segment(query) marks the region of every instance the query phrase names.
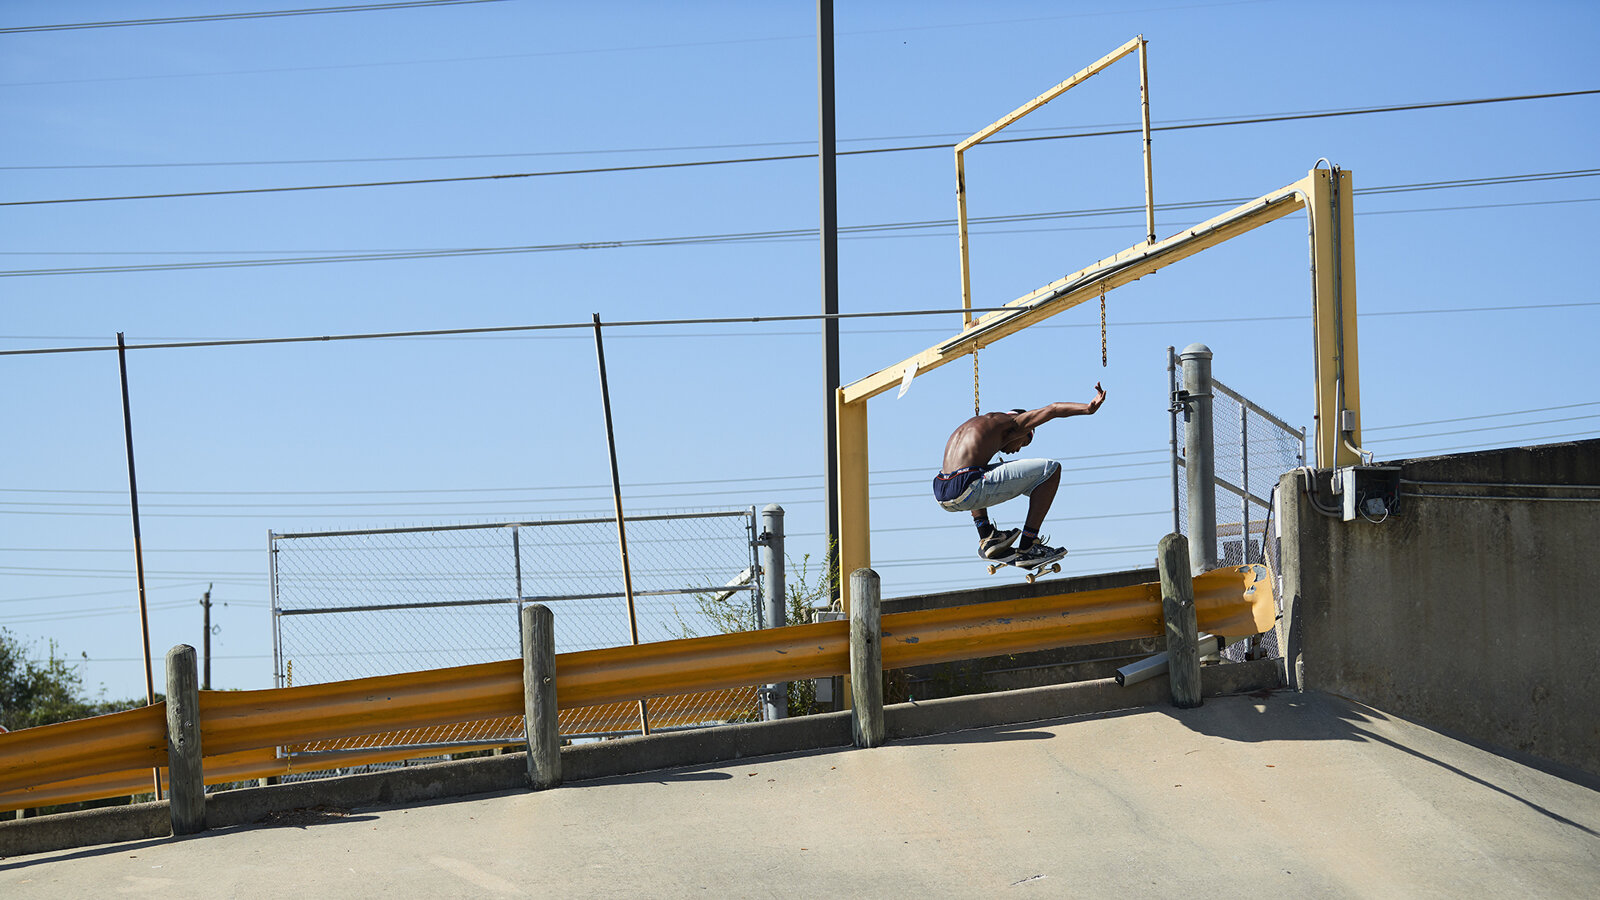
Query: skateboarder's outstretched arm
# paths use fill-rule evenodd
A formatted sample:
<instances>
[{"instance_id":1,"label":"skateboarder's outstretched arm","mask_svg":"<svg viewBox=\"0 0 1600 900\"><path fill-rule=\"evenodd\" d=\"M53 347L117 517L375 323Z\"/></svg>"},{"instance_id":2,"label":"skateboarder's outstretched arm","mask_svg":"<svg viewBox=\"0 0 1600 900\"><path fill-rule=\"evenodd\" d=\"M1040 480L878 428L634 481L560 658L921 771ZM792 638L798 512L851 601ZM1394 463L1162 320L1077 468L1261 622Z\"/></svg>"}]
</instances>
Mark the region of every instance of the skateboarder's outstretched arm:
<instances>
[{"instance_id":1,"label":"skateboarder's outstretched arm","mask_svg":"<svg viewBox=\"0 0 1600 900\"><path fill-rule=\"evenodd\" d=\"M1088 403L1070 402L1056 402L1043 407L1018 413L1014 417L1013 422L1014 428L1031 431L1049 420L1080 415L1093 415L1105 401L1107 394L1098 381L1095 386L1096 396Z\"/></svg>"}]
</instances>

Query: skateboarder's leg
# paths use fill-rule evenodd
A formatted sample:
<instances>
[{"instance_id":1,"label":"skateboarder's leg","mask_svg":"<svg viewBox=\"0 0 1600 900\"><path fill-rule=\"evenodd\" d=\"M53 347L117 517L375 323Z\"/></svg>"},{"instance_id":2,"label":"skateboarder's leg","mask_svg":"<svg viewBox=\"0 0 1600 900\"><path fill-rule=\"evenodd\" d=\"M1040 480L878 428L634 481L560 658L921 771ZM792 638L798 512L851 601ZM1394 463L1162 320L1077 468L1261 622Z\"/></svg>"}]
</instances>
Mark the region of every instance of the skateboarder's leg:
<instances>
[{"instance_id":1,"label":"skateboarder's leg","mask_svg":"<svg viewBox=\"0 0 1600 900\"><path fill-rule=\"evenodd\" d=\"M1058 467L1049 477L1033 488L1030 497L1029 509L1025 519L1025 533L1037 534L1052 504L1060 482L1060 470Z\"/></svg>"}]
</instances>

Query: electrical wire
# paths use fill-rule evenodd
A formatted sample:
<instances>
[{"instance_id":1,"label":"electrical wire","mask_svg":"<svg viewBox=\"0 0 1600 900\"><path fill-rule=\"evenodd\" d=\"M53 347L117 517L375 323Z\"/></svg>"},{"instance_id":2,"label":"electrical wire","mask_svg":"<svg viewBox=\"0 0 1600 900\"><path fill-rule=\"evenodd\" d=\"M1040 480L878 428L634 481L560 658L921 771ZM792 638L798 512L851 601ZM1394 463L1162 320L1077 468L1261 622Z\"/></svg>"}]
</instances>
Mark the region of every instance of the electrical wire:
<instances>
[{"instance_id":1,"label":"electrical wire","mask_svg":"<svg viewBox=\"0 0 1600 900\"><path fill-rule=\"evenodd\" d=\"M458 183L579 175L630 172L815 159L817 153L802 153L542 171L325 184L233 189L8 201L0 201L0 207L201 197ZM1161 131L1244 125L1305 119L1419 110L1424 109L1600 94L1600 89L1584 90L1404 105L1358 110L1247 118L1204 123L1166 125L1151 130ZM1129 134L1139 129L1121 129L1106 131L991 139L987 144L1008 144ZM839 151L834 155L842 157L875 154L954 149L954 142Z\"/></svg>"},{"instance_id":2,"label":"electrical wire","mask_svg":"<svg viewBox=\"0 0 1600 900\"><path fill-rule=\"evenodd\" d=\"M484 256L741 243L784 243L816 240L815 228L787 230L491 247L356 251L301 251L320 255L233 260L0 270L0 277L50 276L196 270L338 263L454 258ZM844 227L839 236L848 239L916 237L949 237L941 231L954 227L954 219ZM1410 209L1357 211L1358 216L1537 206L1600 201L1598 197ZM1016 222L1133 213L1143 208L1128 207L1108 210L1067 211L977 218L973 222ZM233 253L274 252L265 251L0 251L0 255L204 255L222 252ZM979 233L987 235L1133 229L1135 225L1106 225L1013 229L984 228ZM1184 208L1214 208L1243 201L1231 199L1159 206L1165 210ZM1483 186L1477 183L1450 186Z\"/></svg>"},{"instance_id":3,"label":"electrical wire","mask_svg":"<svg viewBox=\"0 0 1600 900\"><path fill-rule=\"evenodd\" d=\"M413 8L448 6L493 2L502 0L403 0L398 2L313 8L197 15L124 20L101 21L25 26L0 27L0 34L14 34L124 27L195 23L360 12L382 11Z\"/></svg>"},{"instance_id":4,"label":"electrical wire","mask_svg":"<svg viewBox=\"0 0 1600 900\"><path fill-rule=\"evenodd\" d=\"M259 160L199 161L168 163L119 163L52 165L0 166L0 171L19 170L47 170L189 168L298 165L356 164L431 161L447 161L678 152L815 145L815 138L801 141L774 141L602 149L464 154ZM1159 120L1152 129L1211 127L1297 119L1345 116L1584 95L1598 91L1574 91L1502 97L1423 102L1406 104L1245 115L1219 119L1212 118ZM1087 126L1093 128L1119 127L1118 131L1068 131L1058 128L1011 129L1008 133L1040 132L1036 139L1060 139L1142 133L1142 126L1120 123L1116 126ZM950 132L933 134L839 138L836 143L866 143L937 138L965 139L969 134ZM1010 138L989 141L985 143L1013 142ZM921 144L912 149L928 149Z\"/></svg>"}]
</instances>

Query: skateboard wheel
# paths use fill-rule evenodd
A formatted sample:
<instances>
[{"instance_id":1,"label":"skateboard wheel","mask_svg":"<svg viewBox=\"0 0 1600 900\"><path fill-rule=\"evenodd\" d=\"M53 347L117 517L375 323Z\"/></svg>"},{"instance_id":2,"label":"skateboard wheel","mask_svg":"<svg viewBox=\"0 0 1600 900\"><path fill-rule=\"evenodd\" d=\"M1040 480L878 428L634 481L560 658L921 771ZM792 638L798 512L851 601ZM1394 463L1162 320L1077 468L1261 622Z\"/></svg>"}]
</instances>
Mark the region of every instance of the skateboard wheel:
<instances>
[{"instance_id":1,"label":"skateboard wheel","mask_svg":"<svg viewBox=\"0 0 1600 900\"><path fill-rule=\"evenodd\" d=\"M996 573L999 567L995 565L988 565L988 573L992 575Z\"/></svg>"},{"instance_id":2,"label":"skateboard wheel","mask_svg":"<svg viewBox=\"0 0 1600 900\"><path fill-rule=\"evenodd\" d=\"M1059 563L1052 565L1051 570L1052 573L1059 573L1061 570Z\"/></svg>"},{"instance_id":3,"label":"skateboard wheel","mask_svg":"<svg viewBox=\"0 0 1600 900\"><path fill-rule=\"evenodd\" d=\"M1027 583L1031 584L1034 583L1037 576L1035 573L1030 573L1025 576Z\"/></svg>"}]
</instances>

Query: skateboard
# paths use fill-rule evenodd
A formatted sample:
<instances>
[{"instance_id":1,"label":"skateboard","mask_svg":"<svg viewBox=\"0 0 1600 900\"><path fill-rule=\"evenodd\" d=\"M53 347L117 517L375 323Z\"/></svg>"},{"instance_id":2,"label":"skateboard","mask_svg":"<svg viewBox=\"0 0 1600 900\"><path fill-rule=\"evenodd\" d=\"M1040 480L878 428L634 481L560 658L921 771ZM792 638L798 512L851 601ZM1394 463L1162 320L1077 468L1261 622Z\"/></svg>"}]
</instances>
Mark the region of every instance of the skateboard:
<instances>
[{"instance_id":1,"label":"skateboard","mask_svg":"<svg viewBox=\"0 0 1600 900\"><path fill-rule=\"evenodd\" d=\"M1036 561L1025 563L1016 563L1017 555L995 560L990 560L987 567L989 574L994 575L1002 566L1012 566L1026 570L1025 580L1029 583L1033 583L1040 574L1059 573L1061 569L1059 562L1067 553L1067 549L1061 548L1055 553Z\"/></svg>"}]
</instances>

